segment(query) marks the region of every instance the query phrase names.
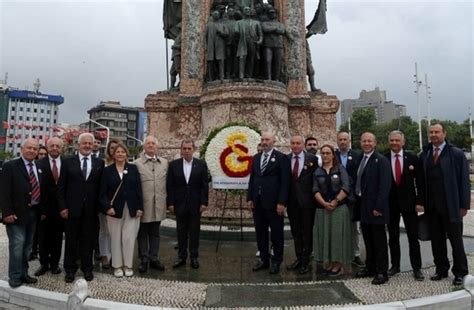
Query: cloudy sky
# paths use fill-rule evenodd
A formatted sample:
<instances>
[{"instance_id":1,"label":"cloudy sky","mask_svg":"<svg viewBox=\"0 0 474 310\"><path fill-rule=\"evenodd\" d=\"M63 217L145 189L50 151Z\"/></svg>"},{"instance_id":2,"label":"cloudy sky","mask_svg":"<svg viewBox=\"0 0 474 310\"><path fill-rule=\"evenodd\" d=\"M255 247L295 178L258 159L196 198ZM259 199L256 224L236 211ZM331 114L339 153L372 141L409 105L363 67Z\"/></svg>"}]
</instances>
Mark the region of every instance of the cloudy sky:
<instances>
[{"instance_id":1,"label":"cloudy sky","mask_svg":"<svg viewBox=\"0 0 474 310\"><path fill-rule=\"evenodd\" d=\"M166 60L162 26L162 0L92 1L51 0L45 1L0 0L0 79L8 72L8 85L16 87L32 89L34 80L40 77L42 93L60 94L66 98L60 110L60 122L77 123L87 120L86 110L104 100L116 100L127 106L142 106L146 95L166 88ZM317 79L317 86L329 94L337 95L339 99L357 98L361 89L370 90L377 86L387 91L388 100L407 105L409 115L417 116L414 76L414 62L418 63L419 76L423 81L426 72L431 89L433 117L461 121L467 118L469 106L474 104L473 55L474 51L473 22L474 8L471 0L405 0L393 1L327 0L327 16L329 32L311 37L310 42ZM305 1L307 24L312 19L319 0ZM422 116L427 115L426 107L422 104ZM424 92L421 91L421 103L425 102Z\"/></svg>"}]
</instances>

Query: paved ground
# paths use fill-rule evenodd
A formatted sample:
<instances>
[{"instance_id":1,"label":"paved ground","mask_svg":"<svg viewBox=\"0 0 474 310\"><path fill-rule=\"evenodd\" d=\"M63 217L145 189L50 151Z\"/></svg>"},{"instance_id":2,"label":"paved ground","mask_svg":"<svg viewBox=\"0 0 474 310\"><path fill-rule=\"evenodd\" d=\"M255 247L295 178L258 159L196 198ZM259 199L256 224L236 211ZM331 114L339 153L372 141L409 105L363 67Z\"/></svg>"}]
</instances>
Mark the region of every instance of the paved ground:
<instances>
[{"instance_id":1,"label":"paved ground","mask_svg":"<svg viewBox=\"0 0 474 310\"><path fill-rule=\"evenodd\" d=\"M372 286L369 279L353 279L352 276L358 269L349 267L346 275L334 278L323 276L314 264L312 272L306 275L300 275L282 268L280 275L271 275L264 271L255 273L250 270L256 259L255 254L256 247L254 242L222 241L216 254L216 241L201 241L200 262L202 267L197 270L191 269L189 264L174 271L171 267L176 255L175 238L171 236L163 236L161 244L161 259L167 268L164 272L152 271L144 275L137 274L131 278L115 279L109 271L103 271L97 264L95 281L90 282L90 289L94 297L99 299L156 306L189 308L202 306L223 307L275 307L285 305L323 307L334 305L369 304L424 297L451 292L456 289L451 285L452 275L443 281L433 282L428 279L433 272L430 242L422 242L423 272L428 281L416 282L412 277L408 257L408 247L405 234L401 234L402 256L402 273L390 279L389 283L381 286ZM48 273L41 277L34 287L58 292L69 293L72 289L72 284L66 284L63 279L64 275L52 275ZM470 211L465 220L465 240L466 252L471 253L468 257L470 269L474 269L474 211ZM3 226L0 230L0 278L7 281L8 241ZM285 244L285 253L284 264L289 264L294 259L292 241L288 240ZM39 266L38 260L31 262L30 269L31 275ZM12 305L0 304L0 309L23 309Z\"/></svg>"}]
</instances>

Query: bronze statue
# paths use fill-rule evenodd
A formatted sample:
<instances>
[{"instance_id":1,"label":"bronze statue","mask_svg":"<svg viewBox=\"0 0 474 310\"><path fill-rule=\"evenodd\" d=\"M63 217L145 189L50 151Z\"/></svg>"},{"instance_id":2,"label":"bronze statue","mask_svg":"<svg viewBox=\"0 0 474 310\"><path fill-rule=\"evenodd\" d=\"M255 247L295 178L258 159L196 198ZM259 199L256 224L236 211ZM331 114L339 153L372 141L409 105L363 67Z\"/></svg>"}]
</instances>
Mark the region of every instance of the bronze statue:
<instances>
[{"instance_id":1,"label":"bronze statue","mask_svg":"<svg viewBox=\"0 0 474 310\"><path fill-rule=\"evenodd\" d=\"M252 12L250 7L245 7L243 11L244 17L242 20L238 20L236 24L236 31L239 35L239 39L237 49L237 56L239 59L239 78L242 79L245 77L253 77L257 45L261 45L263 38L263 34L260 22L252 19Z\"/></svg>"},{"instance_id":2,"label":"bronze statue","mask_svg":"<svg viewBox=\"0 0 474 310\"><path fill-rule=\"evenodd\" d=\"M205 39L206 45L206 51L208 67L208 77L210 81L216 80L215 73L215 68L217 64L219 75L219 79L222 81L224 78L224 64L226 49L226 39L229 33L227 28L225 24L220 20L220 12L216 10L212 12L211 17L207 25L206 35Z\"/></svg>"}]
</instances>

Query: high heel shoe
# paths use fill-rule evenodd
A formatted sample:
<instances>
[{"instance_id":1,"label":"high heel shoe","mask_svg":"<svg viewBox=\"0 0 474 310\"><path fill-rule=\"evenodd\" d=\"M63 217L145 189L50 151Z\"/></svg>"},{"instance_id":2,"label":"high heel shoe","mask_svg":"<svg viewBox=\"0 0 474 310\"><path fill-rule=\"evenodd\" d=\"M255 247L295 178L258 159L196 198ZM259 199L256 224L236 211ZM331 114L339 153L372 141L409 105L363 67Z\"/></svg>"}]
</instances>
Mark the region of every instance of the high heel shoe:
<instances>
[{"instance_id":1,"label":"high heel shoe","mask_svg":"<svg viewBox=\"0 0 474 310\"><path fill-rule=\"evenodd\" d=\"M344 271L343 267L339 267L339 269L334 271L335 270L330 270L328 273L329 276L338 276L343 274L344 272Z\"/></svg>"}]
</instances>

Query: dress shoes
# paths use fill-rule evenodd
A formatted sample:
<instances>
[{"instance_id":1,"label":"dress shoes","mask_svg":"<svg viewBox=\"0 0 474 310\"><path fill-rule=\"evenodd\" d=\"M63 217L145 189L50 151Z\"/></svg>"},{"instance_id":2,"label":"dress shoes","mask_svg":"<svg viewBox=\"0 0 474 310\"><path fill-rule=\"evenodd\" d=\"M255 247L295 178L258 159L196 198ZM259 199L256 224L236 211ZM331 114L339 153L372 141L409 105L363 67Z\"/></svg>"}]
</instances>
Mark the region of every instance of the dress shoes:
<instances>
[{"instance_id":1,"label":"dress shoes","mask_svg":"<svg viewBox=\"0 0 474 310\"><path fill-rule=\"evenodd\" d=\"M198 269L199 267L199 262L197 258L195 259L191 259L190 262L190 266L194 269Z\"/></svg>"},{"instance_id":2,"label":"dress shoes","mask_svg":"<svg viewBox=\"0 0 474 310\"><path fill-rule=\"evenodd\" d=\"M256 264L252 269L253 271L257 271L265 269L268 269L269 268L269 264L268 261L265 261L259 260Z\"/></svg>"},{"instance_id":3,"label":"dress shoes","mask_svg":"<svg viewBox=\"0 0 474 310\"><path fill-rule=\"evenodd\" d=\"M50 268L52 274L59 274L61 273L61 269L57 266L53 266L52 268L51 266L51 270Z\"/></svg>"},{"instance_id":4,"label":"dress shoes","mask_svg":"<svg viewBox=\"0 0 474 310\"><path fill-rule=\"evenodd\" d=\"M10 287L15 288L20 286L24 283L21 280L17 279L9 279L8 284L9 282Z\"/></svg>"},{"instance_id":5,"label":"dress shoes","mask_svg":"<svg viewBox=\"0 0 474 310\"><path fill-rule=\"evenodd\" d=\"M375 275L374 273L369 271L367 268L364 268L360 270L356 273L355 277L358 278L371 277Z\"/></svg>"},{"instance_id":6,"label":"dress shoes","mask_svg":"<svg viewBox=\"0 0 474 310\"><path fill-rule=\"evenodd\" d=\"M430 279L433 281L439 281L443 279L443 278L447 278L448 276L448 274L446 273L435 273Z\"/></svg>"},{"instance_id":7,"label":"dress shoes","mask_svg":"<svg viewBox=\"0 0 474 310\"><path fill-rule=\"evenodd\" d=\"M371 283L374 285L380 285L386 283L388 280L388 276L381 274L377 274L374 278Z\"/></svg>"},{"instance_id":8,"label":"dress shoes","mask_svg":"<svg viewBox=\"0 0 474 310\"><path fill-rule=\"evenodd\" d=\"M30 261L35 260L39 257L38 256L37 253L32 252L32 254L31 252L28 260Z\"/></svg>"},{"instance_id":9,"label":"dress shoes","mask_svg":"<svg viewBox=\"0 0 474 310\"><path fill-rule=\"evenodd\" d=\"M414 270L413 273L414 277L416 281L424 281L424 276L420 270Z\"/></svg>"},{"instance_id":10,"label":"dress shoes","mask_svg":"<svg viewBox=\"0 0 474 310\"><path fill-rule=\"evenodd\" d=\"M395 267L391 266L393 267L389 269L387 274L388 274L389 277L391 277L399 273L400 273L400 269L399 267Z\"/></svg>"},{"instance_id":11,"label":"dress shoes","mask_svg":"<svg viewBox=\"0 0 474 310\"><path fill-rule=\"evenodd\" d=\"M302 264L299 270L299 274L305 274L309 272L310 272L311 268L312 267L308 264Z\"/></svg>"},{"instance_id":12,"label":"dress shoes","mask_svg":"<svg viewBox=\"0 0 474 310\"><path fill-rule=\"evenodd\" d=\"M186 264L186 260L182 259L177 259L174 263L172 267L175 268L177 268L185 265Z\"/></svg>"},{"instance_id":13,"label":"dress shoes","mask_svg":"<svg viewBox=\"0 0 474 310\"><path fill-rule=\"evenodd\" d=\"M103 269L109 269L110 267L110 262L108 258L106 257L108 256L101 256L100 259L101 265Z\"/></svg>"},{"instance_id":14,"label":"dress shoes","mask_svg":"<svg viewBox=\"0 0 474 310\"><path fill-rule=\"evenodd\" d=\"M49 268L47 266L43 265L41 265L39 269L33 274L36 276L40 276L44 275L48 270L49 272Z\"/></svg>"},{"instance_id":15,"label":"dress shoes","mask_svg":"<svg viewBox=\"0 0 474 310\"><path fill-rule=\"evenodd\" d=\"M151 269L155 269L160 271L164 271L165 270L165 266L158 260L154 261L150 261L150 263L149 264Z\"/></svg>"},{"instance_id":16,"label":"dress shoes","mask_svg":"<svg viewBox=\"0 0 474 310\"><path fill-rule=\"evenodd\" d=\"M141 262L138 268L139 273L144 273L148 271L148 262Z\"/></svg>"},{"instance_id":17,"label":"dress shoes","mask_svg":"<svg viewBox=\"0 0 474 310\"><path fill-rule=\"evenodd\" d=\"M278 274L280 270L280 264L272 263L270 269L269 273L272 274Z\"/></svg>"},{"instance_id":18,"label":"dress shoes","mask_svg":"<svg viewBox=\"0 0 474 310\"><path fill-rule=\"evenodd\" d=\"M459 276L455 276L455 277L452 282L453 285L458 286L462 285L463 283L463 277Z\"/></svg>"},{"instance_id":19,"label":"dress shoes","mask_svg":"<svg viewBox=\"0 0 474 310\"><path fill-rule=\"evenodd\" d=\"M287 266L287 270L295 270L300 268L302 264L301 265L301 261L297 259L298 260L296 260L291 264Z\"/></svg>"},{"instance_id":20,"label":"dress shoes","mask_svg":"<svg viewBox=\"0 0 474 310\"><path fill-rule=\"evenodd\" d=\"M362 267L366 265L362 262L362 261L360 257L361 256L355 256L353 260L352 259L352 264L357 265L355 266Z\"/></svg>"},{"instance_id":21,"label":"dress shoes","mask_svg":"<svg viewBox=\"0 0 474 310\"><path fill-rule=\"evenodd\" d=\"M26 284L33 284L37 283L38 280L35 278L28 276L30 275L26 275L21 278L21 281Z\"/></svg>"},{"instance_id":22,"label":"dress shoes","mask_svg":"<svg viewBox=\"0 0 474 310\"><path fill-rule=\"evenodd\" d=\"M72 283L74 281L75 277L76 276L72 273L66 273L65 278L65 282L68 283Z\"/></svg>"},{"instance_id":23,"label":"dress shoes","mask_svg":"<svg viewBox=\"0 0 474 310\"><path fill-rule=\"evenodd\" d=\"M92 271L86 271L88 272L84 272L84 279L89 282L93 280L94 279L94 275L93 275Z\"/></svg>"}]
</instances>

